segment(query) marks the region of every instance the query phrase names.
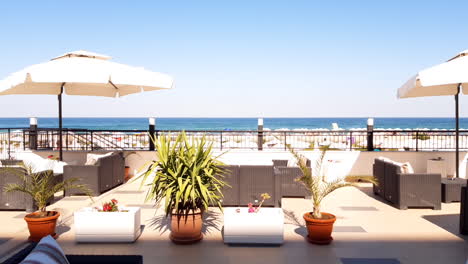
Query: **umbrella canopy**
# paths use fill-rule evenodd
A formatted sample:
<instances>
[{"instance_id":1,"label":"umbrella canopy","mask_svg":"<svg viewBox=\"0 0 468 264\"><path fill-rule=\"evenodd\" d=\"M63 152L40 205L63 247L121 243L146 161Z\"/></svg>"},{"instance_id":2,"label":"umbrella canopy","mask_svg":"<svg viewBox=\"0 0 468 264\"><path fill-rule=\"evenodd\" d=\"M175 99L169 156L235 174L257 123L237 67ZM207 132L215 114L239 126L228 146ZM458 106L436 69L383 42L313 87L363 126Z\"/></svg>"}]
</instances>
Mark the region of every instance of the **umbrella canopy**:
<instances>
[{"instance_id":1,"label":"umbrella canopy","mask_svg":"<svg viewBox=\"0 0 468 264\"><path fill-rule=\"evenodd\" d=\"M160 73L148 71L143 68L133 67L111 61L109 56L83 51L76 51L62 55L44 63L33 65L12 74L0 82L0 95L19 94L53 94L58 95L64 92L69 95L96 96L114 97L147 91L172 88L174 83L172 78L168 75Z\"/></svg>"},{"instance_id":2,"label":"umbrella canopy","mask_svg":"<svg viewBox=\"0 0 468 264\"><path fill-rule=\"evenodd\" d=\"M163 73L153 72L140 67L134 67L110 61L111 57L104 55L86 51L76 51L64 54L44 63L33 65L12 74L0 82L0 95L27 94L45 94L58 95L59 107L59 133L60 159L62 159L62 141L61 137L62 125L62 93L64 92L69 95L93 96L118 97L141 92L173 88L174 84L173 78Z\"/></svg>"},{"instance_id":3,"label":"umbrella canopy","mask_svg":"<svg viewBox=\"0 0 468 264\"><path fill-rule=\"evenodd\" d=\"M432 96L454 95L455 99L456 131L456 176L459 177L459 116L458 95L462 89L464 94L468 94L468 50L461 52L446 62L421 71L407 81L403 86L398 89L397 98L406 98Z\"/></svg>"},{"instance_id":4,"label":"umbrella canopy","mask_svg":"<svg viewBox=\"0 0 468 264\"><path fill-rule=\"evenodd\" d=\"M454 95L458 94L458 89L459 85L463 86L463 93L468 95L468 50L465 50L446 62L421 71L406 82L403 86L398 89L398 98L422 97L427 96L435 96Z\"/></svg>"}]
</instances>

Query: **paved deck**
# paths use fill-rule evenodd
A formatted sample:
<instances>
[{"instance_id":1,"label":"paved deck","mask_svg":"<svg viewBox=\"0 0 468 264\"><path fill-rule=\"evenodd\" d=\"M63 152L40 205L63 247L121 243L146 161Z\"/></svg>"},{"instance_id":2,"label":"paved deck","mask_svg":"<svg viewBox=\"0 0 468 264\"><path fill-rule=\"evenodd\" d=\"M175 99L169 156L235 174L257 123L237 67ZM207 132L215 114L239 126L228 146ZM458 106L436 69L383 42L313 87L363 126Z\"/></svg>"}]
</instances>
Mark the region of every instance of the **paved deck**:
<instances>
[{"instance_id":1,"label":"paved deck","mask_svg":"<svg viewBox=\"0 0 468 264\"><path fill-rule=\"evenodd\" d=\"M338 190L324 201L323 211L334 213L338 218L335 224L333 244L325 246L312 245L305 241L306 230L303 224L302 214L312 208L310 200L288 198L283 200L283 208L285 212L285 243L281 246L233 246L225 245L222 240L222 215L214 209L208 218L208 225L204 228L205 238L201 243L184 246L172 244L168 237L167 221L163 216L162 210L154 208L151 202L145 203L145 191L139 190L139 182L132 182L123 185L95 199L95 206L116 197L122 205L142 207L142 223L145 229L135 244L78 244L74 242L73 211L91 204L86 197L67 197L53 204L48 208L60 211L62 215L57 229L60 234L58 241L67 254L134 254L143 255L145 263L251 263L341 263L345 264L362 263L386 264L401 263L465 263L468 256L467 236L458 235L459 203L442 204L442 210L420 209L399 210L374 197L369 184L361 184L359 189L349 187ZM24 244L28 233L23 217L25 212L0 212L0 256L4 256L8 253Z\"/></svg>"}]
</instances>

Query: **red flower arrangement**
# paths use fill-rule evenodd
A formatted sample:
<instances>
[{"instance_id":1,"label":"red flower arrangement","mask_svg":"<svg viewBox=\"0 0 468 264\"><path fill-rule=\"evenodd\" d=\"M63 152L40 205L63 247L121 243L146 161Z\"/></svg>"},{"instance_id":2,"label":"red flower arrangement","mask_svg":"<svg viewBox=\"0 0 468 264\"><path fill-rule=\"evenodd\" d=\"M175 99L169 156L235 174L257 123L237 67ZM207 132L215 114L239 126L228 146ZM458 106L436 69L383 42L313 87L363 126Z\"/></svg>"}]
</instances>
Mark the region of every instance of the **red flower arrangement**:
<instances>
[{"instance_id":1,"label":"red flower arrangement","mask_svg":"<svg viewBox=\"0 0 468 264\"><path fill-rule=\"evenodd\" d=\"M110 200L112 201L103 204L102 209L103 212L118 212L119 210L117 205L118 201L115 199Z\"/></svg>"}]
</instances>

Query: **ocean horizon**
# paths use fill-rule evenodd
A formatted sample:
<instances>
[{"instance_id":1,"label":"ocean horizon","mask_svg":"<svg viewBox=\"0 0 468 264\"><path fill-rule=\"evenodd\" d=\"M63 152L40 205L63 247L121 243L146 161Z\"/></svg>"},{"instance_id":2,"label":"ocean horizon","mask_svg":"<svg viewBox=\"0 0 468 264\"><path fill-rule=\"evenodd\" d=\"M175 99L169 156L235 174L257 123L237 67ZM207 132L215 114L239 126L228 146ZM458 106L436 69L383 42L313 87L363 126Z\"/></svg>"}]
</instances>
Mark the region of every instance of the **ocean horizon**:
<instances>
[{"instance_id":1,"label":"ocean horizon","mask_svg":"<svg viewBox=\"0 0 468 264\"><path fill-rule=\"evenodd\" d=\"M257 118L242 118L196 117L177 117L165 118L161 117L156 119L156 129L163 130L257 130ZM365 129L367 125L367 118L352 118L322 117L320 118L264 118L264 128L272 130L309 130L332 129L332 124L337 123L339 128L347 130L354 129ZM67 117L62 119L64 128L75 129L118 130L146 130L148 127L148 118L142 117L137 118L127 117ZM455 119L442 117L408 117L404 118L400 117L395 118L387 117L374 118L374 129L381 129L455 129ZM0 128L24 128L29 127L29 118L0 118ZM38 117L38 128L58 128L58 118L46 117ZM460 129L468 129L468 118L460 118Z\"/></svg>"}]
</instances>

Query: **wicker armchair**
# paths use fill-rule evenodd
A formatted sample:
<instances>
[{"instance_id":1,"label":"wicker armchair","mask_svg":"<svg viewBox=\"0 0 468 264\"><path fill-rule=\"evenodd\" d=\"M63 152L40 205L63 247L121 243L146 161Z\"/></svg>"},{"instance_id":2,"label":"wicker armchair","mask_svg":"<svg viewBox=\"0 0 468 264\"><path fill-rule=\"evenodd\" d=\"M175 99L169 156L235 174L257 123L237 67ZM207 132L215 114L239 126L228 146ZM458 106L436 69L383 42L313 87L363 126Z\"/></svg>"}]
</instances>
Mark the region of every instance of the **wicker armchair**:
<instances>
[{"instance_id":1,"label":"wicker armchair","mask_svg":"<svg viewBox=\"0 0 468 264\"><path fill-rule=\"evenodd\" d=\"M374 186L374 193L378 194L395 206L400 209L407 209L410 207L425 207L432 208L435 210L441 210L441 174L415 173L401 173L399 166L389 161L385 161L376 159L374 165L374 176L379 180L379 186Z\"/></svg>"},{"instance_id":2,"label":"wicker armchair","mask_svg":"<svg viewBox=\"0 0 468 264\"><path fill-rule=\"evenodd\" d=\"M122 153L116 153L109 156L99 158L95 165L68 165L64 166L64 172L63 177L64 179L77 178L81 179L81 183L86 185L96 195L101 194L123 183L124 179L125 162ZM67 196L79 194L84 194L78 190L71 190L66 193Z\"/></svg>"}]
</instances>

